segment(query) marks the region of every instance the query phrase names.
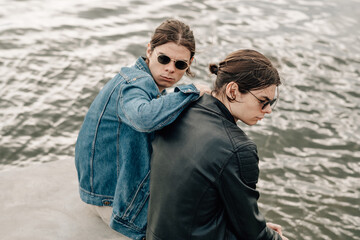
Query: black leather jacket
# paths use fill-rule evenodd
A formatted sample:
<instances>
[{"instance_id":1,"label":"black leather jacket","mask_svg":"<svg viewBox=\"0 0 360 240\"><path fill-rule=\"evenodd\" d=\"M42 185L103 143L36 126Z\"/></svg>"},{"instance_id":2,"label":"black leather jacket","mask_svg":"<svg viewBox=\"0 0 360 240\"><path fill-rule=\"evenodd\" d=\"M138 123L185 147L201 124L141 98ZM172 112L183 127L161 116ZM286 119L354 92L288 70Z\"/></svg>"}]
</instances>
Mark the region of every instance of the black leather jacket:
<instances>
[{"instance_id":1,"label":"black leather jacket","mask_svg":"<svg viewBox=\"0 0 360 240\"><path fill-rule=\"evenodd\" d=\"M160 131L153 144L153 155L151 164L150 197L146 240L217 240L228 239L251 240L280 240L281 238L276 232L267 227L265 220L259 212L257 201L260 195L255 189L259 173L257 147L236 124L231 114L221 102L209 95L205 95L182 113L178 119L172 124Z\"/></svg>"}]
</instances>

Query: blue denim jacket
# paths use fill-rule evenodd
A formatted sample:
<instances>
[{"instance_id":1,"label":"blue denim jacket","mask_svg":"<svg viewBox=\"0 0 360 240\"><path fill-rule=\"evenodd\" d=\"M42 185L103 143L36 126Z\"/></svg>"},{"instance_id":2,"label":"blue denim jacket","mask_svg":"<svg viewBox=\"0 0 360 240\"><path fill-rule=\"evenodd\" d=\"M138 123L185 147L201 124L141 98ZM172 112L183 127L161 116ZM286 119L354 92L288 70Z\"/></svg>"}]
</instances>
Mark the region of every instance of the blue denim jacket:
<instances>
[{"instance_id":1,"label":"blue denim jacket","mask_svg":"<svg viewBox=\"0 0 360 240\"><path fill-rule=\"evenodd\" d=\"M165 91L161 94L144 59L140 57L134 66L122 68L120 72L110 81L105 85L91 105L79 133L75 148L75 162L78 174L80 189L80 197L86 203L99 206L113 206L113 211L110 226L115 230L133 239L140 239L145 236L146 230L149 189L150 158L152 151L151 142L154 136L154 131L160 129L174 121L184 108L199 97L199 92L193 84L176 87L173 93L165 94Z\"/></svg>"}]
</instances>

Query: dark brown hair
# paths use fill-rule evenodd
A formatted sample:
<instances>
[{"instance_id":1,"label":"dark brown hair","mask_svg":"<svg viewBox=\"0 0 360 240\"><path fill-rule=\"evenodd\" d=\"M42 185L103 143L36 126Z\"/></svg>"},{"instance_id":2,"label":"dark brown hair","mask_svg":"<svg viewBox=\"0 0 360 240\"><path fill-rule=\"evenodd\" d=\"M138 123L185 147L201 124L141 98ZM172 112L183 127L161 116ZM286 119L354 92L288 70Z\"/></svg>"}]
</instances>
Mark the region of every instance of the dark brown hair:
<instances>
[{"instance_id":1,"label":"dark brown hair","mask_svg":"<svg viewBox=\"0 0 360 240\"><path fill-rule=\"evenodd\" d=\"M195 39L192 31L189 26L182 22L178 20L174 19L167 19L155 29L155 31L150 42L151 48L151 52L158 46L165 44L169 42L173 42L179 45L186 47L190 52L190 60L195 54L195 50L196 48L195 43ZM185 73L189 76L194 76L189 67Z\"/></svg>"},{"instance_id":2,"label":"dark brown hair","mask_svg":"<svg viewBox=\"0 0 360 240\"><path fill-rule=\"evenodd\" d=\"M210 72L217 75L213 92L219 94L223 87L232 81L237 83L240 92L245 93L251 90L258 90L274 85L279 86L281 82L277 69L272 64L269 59L262 54L254 50L245 49L236 51L230 54L218 65L214 64L210 64L209 67Z\"/></svg>"}]
</instances>

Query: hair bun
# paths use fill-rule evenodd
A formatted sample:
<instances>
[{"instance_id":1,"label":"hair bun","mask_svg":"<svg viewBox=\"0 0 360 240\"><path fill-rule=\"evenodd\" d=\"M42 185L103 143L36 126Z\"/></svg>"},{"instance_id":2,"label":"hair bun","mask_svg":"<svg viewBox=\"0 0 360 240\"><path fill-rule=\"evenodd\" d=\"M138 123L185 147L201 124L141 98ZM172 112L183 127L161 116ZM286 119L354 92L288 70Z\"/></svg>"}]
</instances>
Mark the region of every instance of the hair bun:
<instances>
[{"instance_id":1,"label":"hair bun","mask_svg":"<svg viewBox=\"0 0 360 240\"><path fill-rule=\"evenodd\" d=\"M219 68L217 64L210 64L209 67L210 72L213 74L217 75L217 74L219 70Z\"/></svg>"}]
</instances>

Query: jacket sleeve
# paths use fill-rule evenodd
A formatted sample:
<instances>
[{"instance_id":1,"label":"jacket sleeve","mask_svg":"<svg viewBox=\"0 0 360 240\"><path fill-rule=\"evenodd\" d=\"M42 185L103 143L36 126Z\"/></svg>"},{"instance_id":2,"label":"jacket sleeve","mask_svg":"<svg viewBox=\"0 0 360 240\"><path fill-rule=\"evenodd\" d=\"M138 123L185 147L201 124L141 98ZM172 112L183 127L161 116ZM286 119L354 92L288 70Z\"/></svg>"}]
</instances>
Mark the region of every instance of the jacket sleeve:
<instances>
[{"instance_id":1,"label":"jacket sleeve","mask_svg":"<svg viewBox=\"0 0 360 240\"><path fill-rule=\"evenodd\" d=\"M176 87L172 93L165 95L160 95L157 89L154 89L153 83L150 81L146 81L143 79L139 79L129 84L124 84L120 89L118 104L118 114L121 120L132 127L136 130L142 132L151 132L160 129L174 121L185 107L191 102L199 98L199 92L193 84Z\"/></svg>"},{"instance_id":2,"label":"jacket sleeve","mask_svg":"<svg viewBox=\"0 0 360 240\"><path fill-rule=\"evenodd\" d=\"M282 240L279 234L266 226L266 221L259 211L257 203L259 196L259 192L252 187L250 187L255 185L258 179L258 157L255 145L250 145L233 154L227 165L224 168L219 180L219 186L221 197L224 202L225 210L231 230L238 239L271 240Z\"/></svg>"}]
</instances>

